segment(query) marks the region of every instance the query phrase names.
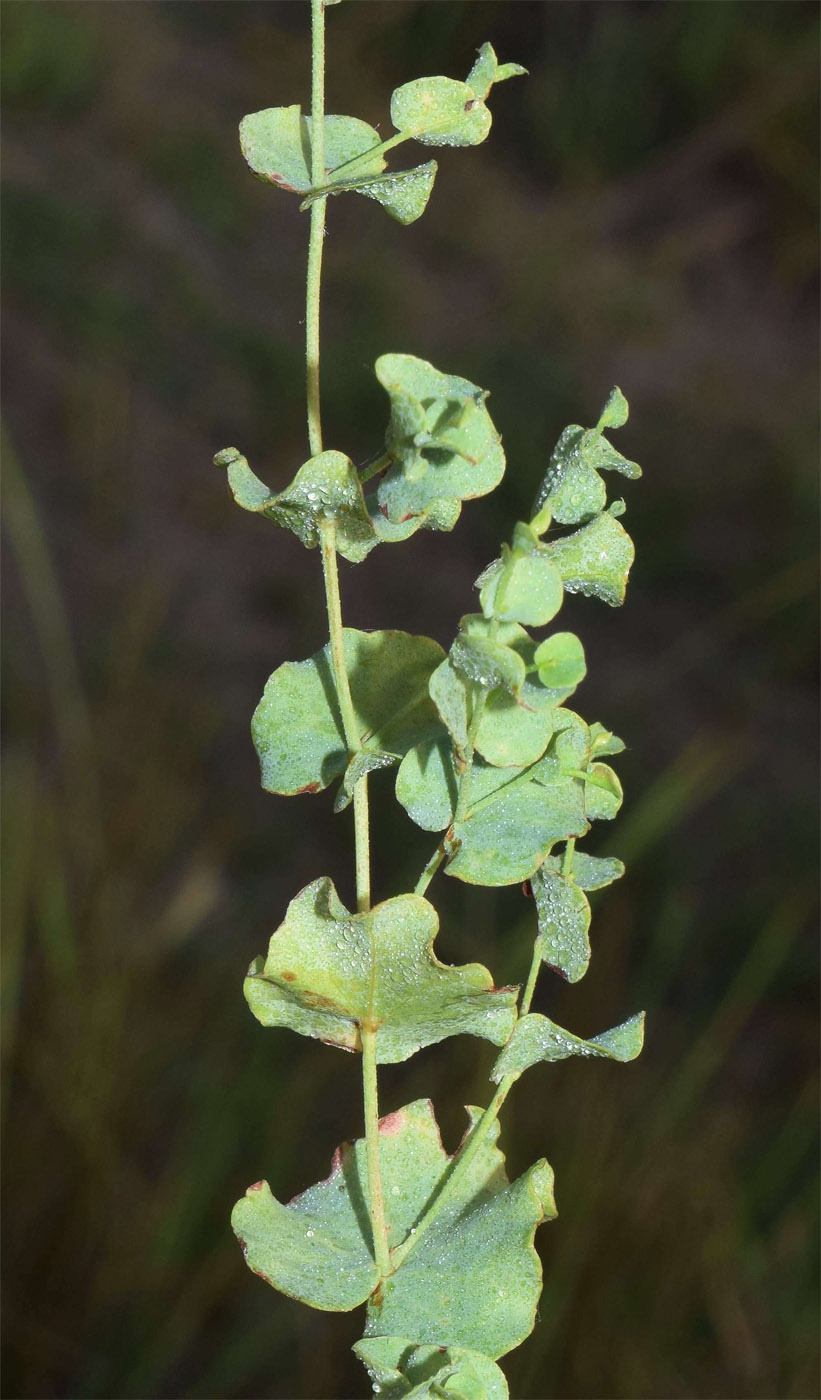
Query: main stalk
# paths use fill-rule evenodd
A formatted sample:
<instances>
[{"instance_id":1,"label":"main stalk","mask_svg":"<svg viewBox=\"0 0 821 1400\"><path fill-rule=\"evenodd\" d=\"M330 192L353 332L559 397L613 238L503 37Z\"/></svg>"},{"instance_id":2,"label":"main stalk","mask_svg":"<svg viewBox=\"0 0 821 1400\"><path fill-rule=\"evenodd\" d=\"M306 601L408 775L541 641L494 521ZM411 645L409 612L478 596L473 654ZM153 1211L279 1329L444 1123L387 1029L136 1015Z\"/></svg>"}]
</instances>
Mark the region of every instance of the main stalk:
<instances>
[{"instance_id":1,"label":"main stalk","mask_svg":"<svg viewBox=\"0 0 821 1400\"><path fill-rule=\"evenodd\" d=\"M379 1144L375 1005L376 985L376 949L371 947L372 970L367 1015L360 1030L362 1046L363 1089L369 1206L375 1260L383 1277L391 1270L382 1188ZM311 205L306 296L306 392L309 445L312 457L323 451L320 402L320 300L322 257L327 199L323 196ZM323 519L319 528L333 670L344 734L349 756L359 752L361 745L347 670L333 519ZM324 120L325 33L323 0L311 0L312 37L311 180L315 189L325 182ZM353 793L357 911L364 914L370 910L369 810L366 775L357 782Z\"/></svg>"}]
</instances>

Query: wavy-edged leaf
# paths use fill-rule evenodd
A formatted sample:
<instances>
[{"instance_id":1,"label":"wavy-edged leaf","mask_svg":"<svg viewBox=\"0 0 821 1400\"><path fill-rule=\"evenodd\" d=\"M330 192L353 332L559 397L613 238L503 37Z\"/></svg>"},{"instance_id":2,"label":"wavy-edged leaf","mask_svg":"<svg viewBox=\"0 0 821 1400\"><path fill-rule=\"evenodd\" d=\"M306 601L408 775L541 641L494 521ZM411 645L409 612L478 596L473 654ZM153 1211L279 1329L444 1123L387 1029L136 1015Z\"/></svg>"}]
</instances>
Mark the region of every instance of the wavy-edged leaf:
<instances>
[{"instance_id":1,"label":"wavy-edged leaf","mask_svg":"<svg viewBox=\"0 0 821 1400\"><path fill-rule=\"evenodd\" d=\"M411 516L400 522L393 522L389 520L380 507L377 495L375 493L367 498L368 509L375 532L380 543L390 543L403 542L421 529L440 531L449 531L453 529L459 518L461 511L461 500L447 498L435 499L417 515Z\"/></svg>"},{"instance_id":2,"label":"wavy-edged leaf","mask_svg":"<svg viewBox=\"0 0 821 1400\"><path fill-rule=\"evenodd\" d=\"M501 441L484 403L486 393L466 380L437 371L429 362L404 354L385 354L376 361L376 376L391 398L391 419L385 442L392 463L377 487L378 507L391 523L402 525L408 518L428 512L435 502L468 500L491 492L503 477L505 462Z\"/></svg>"},{"instance_id":3,"label":"wavy-edged leaf","mask_svg":"<svg viewBox=\"0 0 821 1400\"><path fill-rule=\"evenodd\" d=\"M441 1212L396 1273L384 1281L382 1299L374 1297L369 1304L366 1336L409 1336L424 1344L465 1347L496 1359L520 1343L531 1330L541 1284L541 1270L533 1245L535 1230L542 1221L556 1216L552 1171L545 1161L538 1162L510 1186L504 1170L504 1159L495 1144L498 1133L497 1123L459 1180L459 1184ZM413 1105L398 1128L397 1137L404 1140L405 1164L396 1182L404 1196L417 1164L423 1161L430 1193L440 1186L449 1163L438 1139L432 1113L410 1113L426 1105ZM407 1213L407 1227L412 1228L419 1218ZM392 1181L384 1194L392 1202ZM480 1110L470 1110L474 1122Z\"/></svg>"},{"instance_id":4,"label":"wavy-edged leaf","mask_svg":"<svg viewBox=\"0 0 821 1400\"><path fill-rule=\"evenodd\" d=\"M330 648L328 644L307 661L283 663L270 677L252 720L252 737L260 761L262 786L268 791L284 795L319 791L347 770L349 756L337 700ZM373 753L401 756L420 741L441 732L438 717L428 692L429 677L445 653L434 640L397 631L367 633L344 628L344 650L361 749Z\"/></svg>"},{"instance_id":5,"label":"wavy-edged leaf","mask_svg":"<svg viewBox=\"0 0 821 1400\"><path fill-rule=\"evenodd\" d=\"M606 1058L624 1063L637 1058L643 1048L645 1015L641 1012L620 1025L589 1040L582 1039L563 1029L547 1018L537 1013L529 1013L518 1022L511 1038L496 1061L491 1077L496 1083L510 1073L518 1075L537 1062L555 1062L575 1056Z\"/></svg>"},{"instance_id":6,"label":"wavy-edged leaf","mask_svg":"<svg viewBox=\"0 0 821 1400\"><path fill-rule=\"evenodd\" d=\"M227 468L229 486L236 502L244 509L261 515L295 534L306 547L315 547L319 544L320 525L323 520L334 520L336 549L350 562L359 563L380 542L367 508L358 474L351 460L339 451L327 450L310 459L300 468L292 482L281 493L274 493L253 473L244 457L233 447L216 454L215 464Z\"/></svg>"},{"instance_id":7,"label":"wavy-edged leaf","mask_svg":"<svg viewBox=\"0 0 821 1400\"><path fill-rule=\"evenodd\" d=\"M636 553L631 538L608 509L574 533L545 546L562 577L565 590L570 593L579 593L596 597L613 606L623 604L629 571Z\"/></svg>"},{"instance_id":8,"label":"wavy-edged leaf","mask_svg":"<svg viewBox=\"0 0 821 1400\"><path fill-rule=\"evenodd\" d=\"M357 174L346 181L342 172L336 181L311 191L300 207L305 209L318 198L328 195L351 192L363 195L378 202L394 220L407 226L422 215L430 198L438 167L435 160L414 168L400 171L386 171L379 175L361 176Z\"/></svg>"},{"instance_id":9,"label":"wavy-edged leaf","mask_svg":"<svg viewBox=\"0 0 821 1400\"><path fill-rule=\"evenodd\" d=\"M407 1338L379 1336L362 1339L352 1348L367 1369L375 1391L384 1400L438 1400L444 1396L454 1400L509 1400L509 1392L503 1372L491 1359L477 1352L457 1347L443 1347L427 1344L419 1345Z\"/></svg>"},{"instance_id":10,"label":"wavy-edged leaf","mask_svg":"<svg viewBox=\"0 0 821 1400\"><path fill-rule=\"evenodd\" d=\"M311 189L311 117L302 115L300 105L267 109L245 116L240 123L240 142L243 156L256 176L289 192L305 194ZM324 154L326 182L332 183L333 170L381 144L378 132L366 122L347 116L329 115L324 118ZM357 161L356 174L361 177L378 175L385 167L384 157L378 151L370 158Z\"/></svg>"},{"instance_id":11,"label":"wavy-edged leaf","mask_svg":"<svg viewBox=\"0 0 821 1400\"><path fill-rule=\"evenodd\" d=\"M606 486L599 473L604 470L613 470L630 479L641 477L640 467L620 454L601 433L599 429L586 430L574 424L563 431L552 453L545 476L534 506L534 517L547 505L554 521L564 524L575 524L596 515L604 509L606 501Z\"/></svg>"},{"instance_id":12,"label":"wavy-edged leaf","mask_svg":"<svg viewBox=\"0 0 821 1400\"><path fill-rule=\"evenodd\" d=\"M593 856L575 849L569 861L563 856L548 857L543 868L560 872L581 890L591 892L605 887L624 875L625 869L623 862L615 858Z\"/></svg>"},{"instance_id":13,"label":"wavy-edged leaf","mask_svg":"<svg viewBox=\"0 0 821 1400\"><path fill-rule=\"evenodd\" d=\"M284 1206L275 1200L265 1182L257 1183L236 1206L231 1220L250 1267L275 1287L317 1308L346 1311L374 1295L369 1308L366 1337L413 1337L414 1344L464 1348L495 1359L519 1344L532 1329L541 1282L541 1268L532 1242L538 1224L556 1216L551 1168L541 1160L510 1186L504 1171L504 1159L494 1144L499 1125L494 1125L440 1214L399 1270L374 1294L378 1278L370 1244L368 1177L365 1140L343 1144L334 1157L331 1175ZM442 1185L452 1160L444 1151L430 1101L417 1101L380 1120L378 1137L388 1240L392 1249L404 1241ZM480 1111L469 1110L472 1123Z\"/></svg>"},{"instance_id":14,"label":"wavy-edged leaf","mask_svg":"<svg viewBox=\"0 0 821 1400\"><path fill-rule=\"evenodd\" d=\"M526 553L514 553L512 557L499 559L486 570L478 581L481 585L480 600L484 616L527 625L540 626L546 625L560 609L563 599L562 577L552 560L541 545Z\"/></svg>"},{"instance_id":15,"label":"wavy-edged leaf","mask_svg":"<svg viewBox=\"0 0 821 1400\"><path fill-rule=\"evenodd\" d=\"M515 989L495 989L489 971L478 963L455 967L438 962L432 948L438 929L438 918L432 904L413 893L384 901L367 913L352 914L342 905L331 881L323 876L302 890L289 904L283 924L273 933L266 960L256 959L245 981L245 994L252 1011L264 1026L282 1026L347 1050L361 1050L360 1028L367 1019L375 1030L377 1063L395 1063L405 1060L421 1048L457 1034L473 1034L501 1045L510 1034L515 1018Z\"/></svg>"},{"instance_id":16,"label":"wavy-edged leaf","mask_svg":"<svg viewBox=\"0 0 821 1400\"><path fill-rule=\"evenodd\" d=\"M550 867L547 861L531 876L531 887L536 906L539 932L537 946L545 964L572 984L579 981L587 971L590 958L589 928L591 917L590 907L585 895L573 881Z\"/></svg>"}]
</instances>

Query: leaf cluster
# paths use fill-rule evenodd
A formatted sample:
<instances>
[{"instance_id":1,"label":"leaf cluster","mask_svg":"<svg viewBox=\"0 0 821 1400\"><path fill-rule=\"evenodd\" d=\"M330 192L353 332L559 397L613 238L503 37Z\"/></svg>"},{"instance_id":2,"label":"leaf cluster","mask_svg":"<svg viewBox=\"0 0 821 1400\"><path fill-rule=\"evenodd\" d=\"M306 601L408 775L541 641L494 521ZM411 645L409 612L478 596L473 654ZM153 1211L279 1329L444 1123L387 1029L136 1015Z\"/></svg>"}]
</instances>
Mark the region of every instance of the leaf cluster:
<instances>
[{"instance_id":1,"label":"leaf cluster","mask_svg":"<svg viewBox=\"0 0 821 1400\"><path fill-rule=\"evenodd\" d=\"M551 630L567 593L583 593L615 606L622 602L634 553L619 498L608 504L603 471L633 479L641 473L604 435L627 421L627 400L614 388L593 428L567 427L551 453L533 509L477 579L477 609L463 615L448 653L431 639L396 631L363 632L331 621L331 640L307 659L281 664L268 680L251 725L265 790L285 796L322 792L333 784L335 812L357 803L370 776L391 768L397 799L415 825L436 834L436 846L416 890L348 910L326 876L299 891L245 981L245 996L257 1020L362 1056L375 1064L397 1063L454 1034L472 1034L500 1048L490 1079L498 1086L488 1110L469 1108L466 1138L452 1158L444 1151L430 1102L414 1102L370 1125L365 1138L338 1148L328 1177L283 1206L263 1180L251 1187L234 1209L233 1224L250 1267L274 1287L319 1309L367 1308L365 1336L355 1348L382 1396L504 1400L508 1388L496 1361L523 1340L533 1326L542 1275L533 1244L537 1226L556 1215L551 1168L541 1160L511 1184L498 1148L498 1108L513 1082L533 1065L579 1056L627 1062L642 1049L643 1015L585 1040L529 1009L540 965L575 983L590 964L590 893L621 877L623 864L576 849L595 821L613 819L622 804L622 788L610 761L625 745L601 723L589 723L567 704L586 675L585 648L571 631ZM481 388L409 354L389 353L376 360L375 374L389 401L384 440L360 467L338 449L316 452L278 493L269 489L234 447L216 456L238 505L293 533L304 544L360 564L378 544L402 542L420 529L452 530L465 502L495 489L505 470L505 455ZM409 138L429 146L472 146L486 139L492 121L487 101L493 85L525 71L484 44L464 83L445 77L421 78L395 90L389 107L395 134L386 139L357 117L323 117L324 180L312 186L314 125L298 106L273 108L245 117L239 130L243 155L258 178L301 197L301 208L348 191L374 199L402 224L423 213L437 172L435 160L405 171L386 171L386 153ZM450 877L489 887L528 882L538 927L528 988L497 987L485 966L446 966L434 954L439 918L424 892L439 867ZM386 1235L380 1251L376 1219Z\"/></svg>"}]
</instances>

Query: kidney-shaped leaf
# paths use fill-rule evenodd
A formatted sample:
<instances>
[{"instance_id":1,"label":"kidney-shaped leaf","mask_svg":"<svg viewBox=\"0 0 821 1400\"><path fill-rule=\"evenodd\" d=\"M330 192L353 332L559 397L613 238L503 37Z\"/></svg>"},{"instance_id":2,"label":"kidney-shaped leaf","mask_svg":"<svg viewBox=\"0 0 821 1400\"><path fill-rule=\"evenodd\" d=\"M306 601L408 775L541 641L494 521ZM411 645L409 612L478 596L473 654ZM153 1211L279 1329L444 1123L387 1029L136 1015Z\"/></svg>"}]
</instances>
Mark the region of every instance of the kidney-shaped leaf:
<instances>
[{"instance_id":1,"label":"kidney-shaped leaf","mask_svg":"<svg viewBox=\"0 0 821 1400\"><path fill-rule=\"evenodd\" d=\"M287 191L305 195L311 187L311 140L312 118L301 115L300 105L262 110L244 117L240 124L240 142L243 156L253 172L261 179L274 184ZM366 122L347 116L328 115L324 119L324 158L326 181L337 166L342 166L380 144L379 133ZM385 160L377 150L369 159L358 161L355 170L358 177L377 175L384 169Z\"/></svg>"},{"instance_id":2,"label":"kidney-shaped leaf","mask_svg":"<svg viewBox=\"0 0 821 1400\"><path fill-rule=\"evenodd\" d=\"M546 625L560 609L563 599L562 578L554 563L540 545L533 550L495 561L478 579L481 604L485 618L497 618L511 622L536 626Z\"/></svg>"},{"instance_id":3,"label":"kidney-shaped leaf","mask_svg":"<svg viewBox=\"0 0 821 1400\"><path fill-rule=\"evenodd\" d=\"M418 895L408 894L385 901L367 913L351 914L341 903L330 880L322 878L303 889L289 905L284 922L273 934L266 960L256 959L245 982L245 995L255 1016L266 1026L282 1026L348 1050L361 1050L360 1029L367 1022L376 1033L378 1063L395 1063L407 1059L419 1049L456 1034L473 1034L501 1045L510 1034L515 1018L515 990L494 988L490 973L478 963L455 967L440 964L431 950L439 925L434 907Z\"/></svg>"},{"instance_id":4,"label":"kidney-shaped leaf","mask_svg":"<svg viewBox=\"0 0 821 1400\"><path fill-rule=\"evenodd\" d=\"M252 720L252 737L260 760L262 785L267 791L287 795L320 790L346 771L349 758L336 692L329 644L307 661L282 664L270 678ZM428 692L429 675L442 662L444 651L433 640L397 631L368 633L344 628L345 657L361 748L370 752L400 756L417 743L441 731L437 714Z\"/></svg>"},{"instance_id":5,"label":"kidney-shaped leaf","mask_svg":"<svg viewBox=\"0 0 821 1400\"><path fill-rule=\"evenodd\" d=\"M476 1154L440 1215L399 1270L374 1294L379 1277L372 1256L365 1140L343 1144L334 1157L331 1175L284 1206L274 1198L265 1182L256 1183L236 1206L231 1220L250 1267L276 1288L316 1308L349 1311L374 1293L366 1330L367 1337L412 1337L415 1345L463 1348L495 1359L520 1343L532 1328L541 1282L541 1269L533 1245L536 1227L556 1215L550 1167L542 1160L510 1186L504 1171L504 1159L495 1145L496 1126ZM417 1101L381 1120L378 1139L389 1247L403 1243L442 1186L452 1161L443 1148L430 1102Z\"/></svg>"},{"instance_id":6,"label":"kidney-shaped leaf","mask_svg":"<svg viewBox=\"0 0 821 1400\"><path fill-rule=\"evenodd\" d=\"M512 1037L496 1061L491 1078L497 1082L510 1073L518 1075L537 1062L555 1062L576 1056L605 1058L625 1063L638 1057L643 1046L644 1032L644 1012L630 1018L620 1025L589 1040L584 1040L561 1028L546 1017L536 1013L529 1013L517 1023Z\"/></svg>"},{"instance_id":7,"label":"kidney-shaped leaf","mask_svg":"<svg viewBox=\"0 0 821 1400\"><path fill-rule=\"evenodd\" d=\"M376 361L376 375L391 399L391 420L386 437L386 448L392 462L376 490L380 509L390 522L397 524L429 511L434 502L471 499L491 492L503 477L505 461L499 436L484 404L486 393L468 381L442 373L426 361L405 354L385 354Z\"/></svg>"},{"instance_id":8,"label":"kidney-shaped leaf","mask_svg":"<svg viewBox=\"0 0 821 1400\"><path fill-rule=\"evenodd\" d=\"M503 1372L489 1357L460 1347L443 1347L427 1344L419 1345L407 1338L379 1336L362 1339L352 1347L368 1371L376 1393L386 1400L440 1400L443 1396L453 1400L508 1400L509 1392Z\"/></svg>"}]
</instances>

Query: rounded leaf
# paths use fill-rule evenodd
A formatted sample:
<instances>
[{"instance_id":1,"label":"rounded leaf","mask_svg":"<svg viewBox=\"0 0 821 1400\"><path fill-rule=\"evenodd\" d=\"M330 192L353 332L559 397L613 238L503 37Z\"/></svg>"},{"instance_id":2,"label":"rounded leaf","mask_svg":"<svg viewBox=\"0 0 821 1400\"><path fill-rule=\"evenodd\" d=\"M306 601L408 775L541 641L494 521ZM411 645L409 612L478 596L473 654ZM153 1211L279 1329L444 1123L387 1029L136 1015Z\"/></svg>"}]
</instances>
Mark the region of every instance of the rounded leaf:
<instances>
[{"instance_id":1,"label":"rounded leaf","mask_svg":"<svg viewBox=\"0 0 821 1400\"><path fill-rule=\"evenodd\" d=\"M534 551L520 555L515 554L507 561L500 559L482 574L480 600L484 616L527 625L540 626L547 624L560 609L563 599L562 577L552 560L544 553Z\"/></svg>"},{"instance_id":2,"label":"rounded leaf","mask_svg":"<svg viewBox=\"0 0 821 1400\"><path fill-rule=\"evenodd\" d=\"M568 694L585 678L587 668L583 646L578 637L568 632L561 632L552 635L540 644L535 651L534 658L540 680L544 686L554 689L566 690Z\"/></svg>"},{"instance_id":3,"label":"rounded leaf","mask_svg":"<svg viewBox=\"0 0 821 1400\"><path fill-rule=\"evenodd\" d=\"M262 785L267 791L285 795L319 791L345 772L349 758L336 691L329 643L307 661L283 664L270 678L252 720L252 737L260 760ZM346 628L343 633L346 663L361 748L379 754L403 755L415 744L442 731L428 689L430 675L443 658L443 651L433 640L397 631L366 633Z\"/></svg>"}]
</instances>

